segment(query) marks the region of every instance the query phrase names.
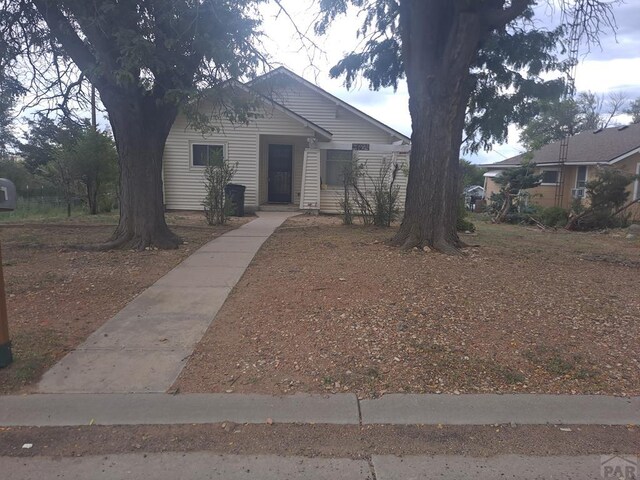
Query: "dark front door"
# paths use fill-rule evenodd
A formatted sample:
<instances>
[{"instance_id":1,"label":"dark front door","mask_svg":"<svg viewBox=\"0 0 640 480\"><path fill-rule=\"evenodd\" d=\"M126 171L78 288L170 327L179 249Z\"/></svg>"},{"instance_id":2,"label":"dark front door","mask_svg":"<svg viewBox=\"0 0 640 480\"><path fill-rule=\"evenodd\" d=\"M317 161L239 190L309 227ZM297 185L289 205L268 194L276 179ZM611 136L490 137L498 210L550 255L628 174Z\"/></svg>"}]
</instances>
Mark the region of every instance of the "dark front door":
<instances>
[{"instance_id":1,"label":"dark front door","mask_svg":"<svg viewBox=\"0 0 640 480\"><path fill-rule=\"evenodd\" d=\"M286 145L270 144L268 158L268 201L278 203L291 203L292 183L292 172L293 150L292 145Z\"/></svg>"}]
</instances>

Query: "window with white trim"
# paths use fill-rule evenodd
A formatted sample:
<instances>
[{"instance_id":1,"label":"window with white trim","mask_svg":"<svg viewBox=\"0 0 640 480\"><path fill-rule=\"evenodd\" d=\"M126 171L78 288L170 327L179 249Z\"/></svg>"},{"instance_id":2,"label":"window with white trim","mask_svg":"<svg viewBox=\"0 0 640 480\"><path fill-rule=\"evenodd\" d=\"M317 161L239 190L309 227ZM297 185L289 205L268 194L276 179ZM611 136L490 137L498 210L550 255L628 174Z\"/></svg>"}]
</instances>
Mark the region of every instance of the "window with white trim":
<instances>
[{"instance_id":1,"label":"window with white trim","mask_svg":"<svg viewBox=\"0 0 640 480\"><path fill-rule=\"evenodd\" d=\"M345 169L352 160L353 156L352 150L326 150L326 176L325 183L330 186L338 187L343 185L344 171Z\"/></svg>"},{"instance_id":2,"label":"window with white trim","mask_svg":"<svg viewBox=\"0 0 640 480\"><path fill-rule=\"evenodd\" d=\"M224 145L220 144L191 144L191 167L205 167L209 165L218 166L222 166L224 159Z\"/></svg>"},{"instance_id":3,"label":"window with white trim","mask_svg":"<svg viewBox=\"0 0 640 480\"><path fill-rule=\"evenodd\" d=\"M587 166L578 166L577 168L576 181L576 188L582 188L586 187L587 179Z\"/></svg>"}]
</instances>

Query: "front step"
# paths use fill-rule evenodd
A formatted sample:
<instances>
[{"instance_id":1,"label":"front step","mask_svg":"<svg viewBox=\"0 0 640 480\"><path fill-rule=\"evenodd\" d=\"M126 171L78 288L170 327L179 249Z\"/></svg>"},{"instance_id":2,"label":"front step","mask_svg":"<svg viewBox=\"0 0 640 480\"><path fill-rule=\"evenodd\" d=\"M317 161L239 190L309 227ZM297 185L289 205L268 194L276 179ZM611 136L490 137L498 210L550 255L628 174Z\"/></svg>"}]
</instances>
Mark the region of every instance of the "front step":
<instances>
[{"instance_id":1,"label":"front step","mask_svg":"<svg viewBox=\"0 0 640 480\"><path fill-rule=\"evenodd\" d=\"M259 206L259 211L272 212L296 212L300 210L298 206L294 204L263 204Z\"/></svg>"}]
</instances>

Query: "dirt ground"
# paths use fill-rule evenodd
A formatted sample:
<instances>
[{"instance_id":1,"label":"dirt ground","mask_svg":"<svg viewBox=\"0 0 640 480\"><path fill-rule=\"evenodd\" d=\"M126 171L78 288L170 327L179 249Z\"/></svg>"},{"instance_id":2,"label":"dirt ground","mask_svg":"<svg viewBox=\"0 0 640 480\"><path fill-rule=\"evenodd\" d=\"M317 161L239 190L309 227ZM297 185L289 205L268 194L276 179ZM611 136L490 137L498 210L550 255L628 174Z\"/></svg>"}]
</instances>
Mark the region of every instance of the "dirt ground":
<instances>
[{"instance_id":1,"label":"dirt ground","mask_svg":"<svg viewBox=\"0 0 640 480\"><path fill-rule=\"evenodd\" d=\"M114 230L116 218L108 219L101 218L99 223L90 223L89 216L58 223L30 223L0 226L0 236L6 289L9 324L14 362L11 366L0 370L0 393L27 391L45 370L76 346L144 289L153 283L201 245L219 235L246 222L249 218L233 219L224 227L207 227L202 213L169 214L167 220L186 243L176 250L170 251L151 250L142 252L119 250L102 252L81 250L69 246L105 241Z\"/></svg>"},{"instance_id":2,"label":"dirt ground","mask_svg":"<svg viewBox=\"0 0 640 480\"><path fill-rule=\"evenodd\" d=\"M175 385L182 392L254 392L278 394L301 392L356 392L360 398L396 392L435 393L470 393L495 392L640 395L640 297L638 293L640 266L640 241L625 239L625 232L593 233L543 232L533 228L478 222L478 232L463 239L479 246L467 249L464 256L454 257L414 250L406 252L386 246L394 230L342 226L338 218L301 216L290 219L268 240L226 302Z\"/></svg>"},{"instance_id":3,"label":"dirt ground","mask_svg":"<svg viewBox=\"0 0 640 480\"><path fill-rule=\"evenodd\" d=\"M105 455L123 453L187 452L206 451L221 454L239 454L262 455L270 454L315 457L367 458L373 455L461 455L477 457L510 454L542 456L550 455L637 454L637 447L640 442L640 430L636 427L614 426L562 426L522 426L499 425L491 426L403 426L381 425L353 426L276 424L270 425L246 425L227 422L222 424L197 425L96 426L25 428L0 428L0 456L32 457L45 455L52 457L64 456ZM29 449L21 448L26 442L34 445Z\"/></svg>"}]
</instances>

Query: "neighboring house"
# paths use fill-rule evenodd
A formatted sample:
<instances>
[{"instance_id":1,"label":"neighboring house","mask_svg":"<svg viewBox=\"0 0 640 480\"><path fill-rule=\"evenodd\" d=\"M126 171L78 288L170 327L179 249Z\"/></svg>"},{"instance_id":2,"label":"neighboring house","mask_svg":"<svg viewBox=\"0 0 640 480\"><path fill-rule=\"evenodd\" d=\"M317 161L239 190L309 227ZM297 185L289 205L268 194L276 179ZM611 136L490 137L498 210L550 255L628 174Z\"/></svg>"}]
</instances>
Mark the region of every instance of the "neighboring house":
<instances>
[{"instance_id":1,"label":"neighboring house","mask_svg":"<svg viewBox=\"0 0 640 480\"><path fill-rule=\"evenodd\" d=\"M475 212L478 202L484 199L484 187L477 185L468 186L463 189L464 200L466 208Z\"/></svg>"},{"instance_id":2,"label":"neighboring house","mask_svg":"<svg viewBox=\"0 0 640 480\"><path fill-rule=\"evenodd\" d=\"M163 177L166 209L203 210L202 201L205 195L203 171L209 160L222 157L239 166L232 182L246 186L245 205L247 210L280 207L334 213L339 211L339 203L342 193L342 173L346 162L350 162L354 156L367 167L369 174L375 174L383 161L408 165L410 139L285 68L280 67L240 87L260 97L260 105L255 112L259 116L246 124L234 124L224 119L219 120L218 133L204 134L190 127L184 114L179 116L171 129L166 143L163 162ZM401 172L397 181L401 188L400 204L404 205L406 179Z\"/></svg>"},{"instance_id":3,"label":"neighboring house","mask_svg":"<svg viewBox=\"0 0 640 480\"><path fill-rule=\"evenodd\" d=\"M584 132L569 138L567 159L562 169L559 162L560 152L560 141L550 144L533 153L531 160L537 165L537 172L544 174L541 186L528 190L531 195L531 202L544 206L553 206L557 203L564 208L569 208L574 198L584 198L586 182L593 179L599 165L607 165L632 174L640 174L640 124L630 125ZM485 194L488 200L493 193L499 192L499 187L493 180L501 171L521 165L525 159L525 155L519 155L500 162L483 166L489 170L485 175ZM640 186L637 180L630 186L630 200L640 198ZM636 204L629 209L634 220L640 220L640 206Z\"/></svg>"},{"instance_id":4,"label":"neighboring house","mask_svg":"<svg viewBox=\"0 0 640 480\"><path fill-rule=\"evenodd\" d=\"M477 199L481 199L484 198L484 189L482 186L476 185L472 185L474 186L469 186L464 188L463 193L466 197L473 197Z\"/></svg>"}]
</instances>

